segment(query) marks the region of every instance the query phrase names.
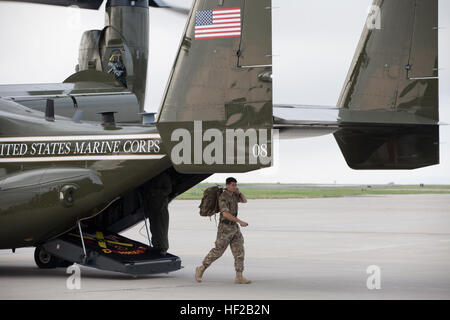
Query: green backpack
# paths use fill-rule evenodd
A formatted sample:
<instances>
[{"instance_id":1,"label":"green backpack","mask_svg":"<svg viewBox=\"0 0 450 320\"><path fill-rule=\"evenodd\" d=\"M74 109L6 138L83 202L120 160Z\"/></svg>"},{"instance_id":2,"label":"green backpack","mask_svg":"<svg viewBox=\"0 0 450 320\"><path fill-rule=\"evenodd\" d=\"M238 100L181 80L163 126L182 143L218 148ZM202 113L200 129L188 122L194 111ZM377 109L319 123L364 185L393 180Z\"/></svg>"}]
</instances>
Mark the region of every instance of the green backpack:
<instances>
[{"instance_id":1,"label":"green backpack","mask_svg":"<svg viewBox=\"0 0 450 320\"><path fill-rule=\"evenodd\" d=\"M200 210L200 215L206 217L210 217L220 212L218 200L223 191L223 188L218 186L212 186L204 190L203 196L201 202L199 206Z\"/></svg>"}]
</instances>

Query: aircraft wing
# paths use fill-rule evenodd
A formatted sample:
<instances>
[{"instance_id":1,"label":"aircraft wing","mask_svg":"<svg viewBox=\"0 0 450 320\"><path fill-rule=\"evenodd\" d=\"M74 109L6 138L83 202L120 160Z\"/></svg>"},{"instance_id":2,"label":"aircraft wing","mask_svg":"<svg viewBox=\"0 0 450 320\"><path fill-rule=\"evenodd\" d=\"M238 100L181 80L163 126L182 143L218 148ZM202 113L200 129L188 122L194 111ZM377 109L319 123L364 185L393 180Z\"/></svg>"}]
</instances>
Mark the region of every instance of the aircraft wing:
<instances>
[{"instance_id":1,"label":"aircraft wing","mask_svg":"<svg viewBox=\"0 0 450 320\"><path fill-rule=\"evenodd\" d=\"M273 105L274 127L280 129L289 127L296 128L300 130L306 130L313 127L340 128L373 125L371 126L392 125L440 125L439 121L413 112L391 112L383 109L379 110L358 110L329 106L307 105Z\"/></svg>"},{"instance_id":2,"label":"aircraft wing","mask_svg":"<svg viewBox=\"0 0 450 320\"><path fill-rule=\"evenodd\" d=\"M35 110L41 111L45 111L47 99L54 100L55 115L72 118L78 113L77 118L83 112L80 120L91 121L100 121L101 117L97 113L106 112L117 112L116 119L119 122L140 122L139 105L135 94L113 81L105 81L106 74L102 74L102 81L96 81L96 78L91 76L88 81L69 81L71 78L62 83L26 84L4 85L0 85L0 98L13 101Z\"/></svg>"},{"instance_id":3,"label":"aircraft wing","mask_svg":"<svg viewBox=\"0 0 450 320\"><path fill-rule=\"evenodd\" d=\"M273 105L274 126L281 127L289 125L293 125L309 127L316 126L337 126L339 123L337 118L340 108L329 106L305 105Z\"/></svg>"},{"instance_id":4,"label":"aircraft wing","mask_svg":"<svg viewBox=\"0 0 450 320\"><path fill-rule=\"evenodd\" d=\"M339 127L339 123L337 119L339 109L335 107L304 105L273 105L273 121L274 129L279 129L279 137L282 139L294 139L331 134L335 132Z\"/></svg>"},{"instance_id":5,"label":"aircraft wing","mask_svg":"<svg viewBox=\"0 0 450 320\"><path fill-rule=\"evenodd\" d=\"M119 95L130 94L130 91L115 87L110 86L100 83L84 83L80 84L70 83L46 83L42 84L24 84L0 85L0 98L11 100L18 102L43 100L50 99L54 99L72 97L74 97L108 95Z\"/></svg>"}]
</instances>

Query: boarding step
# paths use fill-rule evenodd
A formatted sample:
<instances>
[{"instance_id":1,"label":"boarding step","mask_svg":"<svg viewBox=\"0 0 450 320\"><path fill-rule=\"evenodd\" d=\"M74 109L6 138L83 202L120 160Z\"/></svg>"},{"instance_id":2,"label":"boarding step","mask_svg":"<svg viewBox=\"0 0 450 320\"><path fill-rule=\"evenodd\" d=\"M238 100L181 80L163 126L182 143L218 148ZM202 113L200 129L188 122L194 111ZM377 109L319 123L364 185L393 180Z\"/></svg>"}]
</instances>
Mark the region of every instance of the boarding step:
<instances>
[{"instance_id":1,"label":"boarding step","mask_svg":"<svg viewBox=\"0 0 450 320\"><path fill-rule=\"evenodd\" d=\"M41 246L49 253L64 260L99 269L118 272L135 275L152 274L173 272L182 268L180 258L169 253L163 254L158 250L144 244L111 232L97 230L92 228L82 228L80 237L80 230L75 228L61 236L45 243Z\"/></svg>"}]
</instances>

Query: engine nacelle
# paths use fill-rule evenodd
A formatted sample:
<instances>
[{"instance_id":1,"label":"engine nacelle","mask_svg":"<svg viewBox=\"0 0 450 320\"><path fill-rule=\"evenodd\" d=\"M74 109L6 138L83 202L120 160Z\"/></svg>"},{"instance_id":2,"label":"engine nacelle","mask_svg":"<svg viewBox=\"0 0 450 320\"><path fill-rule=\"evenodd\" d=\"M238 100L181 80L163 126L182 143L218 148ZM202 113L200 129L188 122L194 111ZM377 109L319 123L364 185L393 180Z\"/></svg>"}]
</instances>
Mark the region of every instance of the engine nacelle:
<instances>
[{"instance_id":1,"label":"engine nacelle","mask_svg":"<svg viewBox=\"0 0 450 320\"><path fill-rule=\"evenodd\" d=\"M76 73L91 70L101 71L113 75L117 83L133 92L136 96L142 113L144 110L148 57L148 33L149 23L148 2L144 1L108 1L106 6L105 25L104 30L91 30L84 32L80 43L78 63L76 67ZM65 81L66 82L75 78L72 76Z\"/></svg>"}]
</instances>

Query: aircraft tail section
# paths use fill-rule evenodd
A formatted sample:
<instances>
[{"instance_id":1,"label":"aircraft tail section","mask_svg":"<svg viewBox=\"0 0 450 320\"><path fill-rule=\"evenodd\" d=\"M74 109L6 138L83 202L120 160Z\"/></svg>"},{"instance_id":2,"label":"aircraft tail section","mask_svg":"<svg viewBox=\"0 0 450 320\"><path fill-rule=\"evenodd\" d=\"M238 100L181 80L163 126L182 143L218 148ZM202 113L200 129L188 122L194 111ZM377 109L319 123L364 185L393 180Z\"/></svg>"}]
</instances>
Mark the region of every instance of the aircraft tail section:
<instances>
[{"instance_id":1,"label":"aircraft tail section","mask_svg":"<svg viewBox=\"0 0 450 320\"><path fill-rule=\"evenodd\" d=\"M271 144L270 132L266 143L261 143L260 130L271 130L273 125L272 112L272 56L271 33L271 0L196 0L194 2L158 115L157 124L158 129L176 170L185 173L232 172L244 172L271 165L262 162L253 163L238 161L240 150L247 160L254 149L270 148ZM248 134L253 129L258 135L256 144L247 137L248 144L243 148L236 147L227 150L232 143L226 137L226 130L240 130ZM186 143L185 132L191 139L187 150L180 151L181 135ZM210 145L212 160L205 160L205 152L208 153L207 143L214 141L214 146Z\"/></svg>"},{"instance_id":2,"label":"aircraft tail section","mask_svg":"<svg viewBox=\"0 0 450 320\"><path fill-rule=\"evenodd\" d=\"M439 129L438 28L438 0L375 0L365 26L338 103L340 125L342 129L333 133L349 166L355 169L412 169L432 165L439 163Z\"/></svg>"}]
</instances>

